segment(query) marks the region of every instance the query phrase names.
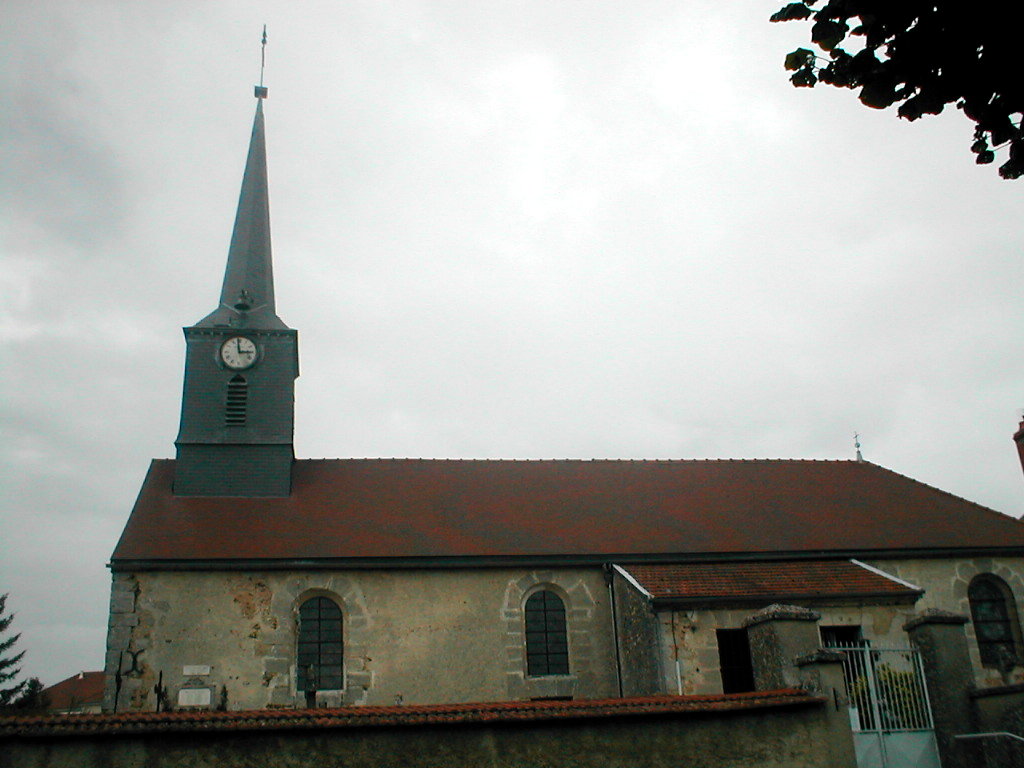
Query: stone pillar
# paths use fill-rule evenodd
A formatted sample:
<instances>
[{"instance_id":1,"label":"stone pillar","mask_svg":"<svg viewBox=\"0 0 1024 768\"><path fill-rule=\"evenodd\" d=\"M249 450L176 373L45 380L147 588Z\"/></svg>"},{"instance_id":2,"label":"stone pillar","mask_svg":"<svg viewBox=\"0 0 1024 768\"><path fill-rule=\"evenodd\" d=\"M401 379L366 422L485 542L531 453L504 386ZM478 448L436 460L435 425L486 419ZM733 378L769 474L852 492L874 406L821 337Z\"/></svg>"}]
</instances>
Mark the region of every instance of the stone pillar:
<instances>
[{"instance_id":1,"label":"stone pillar","mask_svg":"<svg viewBox=\"0 0 1024 768\"><path fill-rule=\"evenodd\" d=\"M748 635L756 690L769 690L800 687L802 676L793 660L819 650L820 642L817 626L821 614L802 607L774 604L748 617L743 623Z\"/></svg>"},{"instance_id":2,"label":"stone pillar","mask_svg":"<svg viewBox=\"0 0 1024 768\"><path fill-rule=\"evenodd\" d=\"M843 673L843 653L821 648L817 624L821 614L802 607L774 604L752 615L742 622L748 633L756 690L769 690L783 688L799 688L826 699L826 728L820 735L825 737L820 749L828 756L828 765L838 768L856 768L856 758Z\"/></svg>"},{"instance_id":3,"label":"stone pillar","mask_svg":"<svg viewBox=\"0 0 1024 768\"><path fill-rule=\"evenodd\" d=\"M964 616L937 609L929 609L903 625L913 645L920 650L931 706L937 741L943 768L970 768L982 764L976 746L966 742L955 742L954 735L973 732L972 708L969 695L974 685L973 675L964 627L968 619Z\"/></svg>"}]
</instances>

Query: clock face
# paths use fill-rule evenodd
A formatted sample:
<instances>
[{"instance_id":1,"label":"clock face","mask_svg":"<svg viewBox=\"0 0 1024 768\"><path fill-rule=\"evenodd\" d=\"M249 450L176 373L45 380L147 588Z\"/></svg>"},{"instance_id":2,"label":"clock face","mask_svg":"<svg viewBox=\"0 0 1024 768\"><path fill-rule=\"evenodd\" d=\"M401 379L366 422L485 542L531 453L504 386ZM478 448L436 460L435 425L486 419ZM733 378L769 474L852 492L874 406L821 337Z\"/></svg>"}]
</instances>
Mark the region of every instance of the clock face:
<instances>
[{"instance_id":1,"label":"clock face","mask_svg":"<svg viewBox=\"0 0 1024 768\"><path fill-rule=\"evenodd\" d=\"M225 365L234 370L241 370L251 367L257 360L257 348L254 342L246 337L237 336L228 339L221 345L220 356Z\"/></svg>"}]
</instances>

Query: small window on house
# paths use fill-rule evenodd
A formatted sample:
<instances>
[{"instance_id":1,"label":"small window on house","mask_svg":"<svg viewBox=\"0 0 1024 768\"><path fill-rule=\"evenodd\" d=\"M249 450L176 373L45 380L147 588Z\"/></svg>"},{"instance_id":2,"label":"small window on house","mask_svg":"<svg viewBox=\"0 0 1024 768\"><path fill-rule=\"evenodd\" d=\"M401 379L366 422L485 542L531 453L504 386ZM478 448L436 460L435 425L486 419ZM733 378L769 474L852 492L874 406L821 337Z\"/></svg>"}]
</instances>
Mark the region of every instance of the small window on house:
<instances>
[{"instance_id":1,"label":"small window on house","mask_svg":"<svg viewBox=\"0 0 1024 768\"><path fill-rule=\"evenodd\" d=\"M297 687L299 691L340 690L343 686L342 666L343 660L342 617L341 609L335 602L325 597L314 597L302 603L299 610L299 620L297 666Z\"/></svg>"},{"instance_id":2,"label":"small window on house","mask_svg":"<svg viewBox=\"0 0 1024 768\"><path fill-rule=\"evenodd\" d=\"M748 637L746 629L717 629L716 632L723 689L723 693L734 693L755 691L753 670Z\"/></svg>"},{"instance_id":3,"label":"small window on house","mask_svg":"<svg viewBox=\"0 0 1024 768\"><path fill-rule=\"evenodd\" d=\"M972 621L979 648L982 664L987 667L1010 668L1019 663L1019 648L1020 631L1012 592L1006 582L991 574L983 574L974 578L968 588L968 592Z\"/></svg>"},{"instance_id":4,"label":"small window on house","mask_svg":"<svg viewBox=\"0 0 1024 768\"><path fill-rule=\"evenodd\" d=\"M566 615L564 603L558 595L548 589L533 593L527 600L525 606L525 621L527 664L527 672L529 676L565 675L569 673Z\"/></svg>"},{"instance_id":5,"label":"small window on house","mask_svg":"<svg viewBox=\"0 0 1024 768\"><path fill-rule=\"evenodd\" d=\"M859 625L824 625L819 627L823 647L829 648L867 647L870 643L863 638L862 629Z\"/></svg>"},{"instance_id":6,"label":"small window on house","mask_svg":"<svg viewBox=\"0 0 1024 768\"><path fill-rule=\"evenodd\" d=\"M240 375L236 375L228 382L226 399L225 416L225 426L244 426L246 422L247 400L247 381Z\"/></svg>"}]
</instances>

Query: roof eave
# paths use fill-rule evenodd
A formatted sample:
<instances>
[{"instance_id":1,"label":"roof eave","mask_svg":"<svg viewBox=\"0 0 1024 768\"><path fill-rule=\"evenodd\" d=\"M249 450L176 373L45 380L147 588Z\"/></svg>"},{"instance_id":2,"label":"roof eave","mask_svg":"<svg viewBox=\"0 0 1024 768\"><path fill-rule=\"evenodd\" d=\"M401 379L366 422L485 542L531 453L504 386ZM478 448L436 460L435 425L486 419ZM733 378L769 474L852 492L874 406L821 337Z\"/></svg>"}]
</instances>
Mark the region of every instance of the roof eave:
<instances>
[{"instance_id":1,"label":"roof eave","mask_svg":"<svg viewBox=\"0 0 1024 768\"><path fill-rule=\"evenodd\" d=\"M851 558L874 560L937 559L959 557L1024 556L1024 546L925 548L906 549L769 552L659 553L498 555L355 557L317 558L114 558L106 565L114 572L171 570L176 571L199 570L312 570L335 569L373 570L390 568L410 569L526 567L549 566L559 567L598 566L606 564L765 562L804 560L843 560Z\"/></svg>"}]
</instances>

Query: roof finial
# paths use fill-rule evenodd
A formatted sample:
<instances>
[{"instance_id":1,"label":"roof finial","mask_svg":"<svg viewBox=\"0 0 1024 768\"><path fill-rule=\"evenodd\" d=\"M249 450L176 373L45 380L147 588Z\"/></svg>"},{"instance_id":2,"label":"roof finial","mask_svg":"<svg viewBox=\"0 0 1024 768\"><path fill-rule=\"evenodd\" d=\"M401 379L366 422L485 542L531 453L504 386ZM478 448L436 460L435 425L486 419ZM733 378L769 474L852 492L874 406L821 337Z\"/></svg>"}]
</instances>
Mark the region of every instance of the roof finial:
<instances>
[{"instance_id":1,"label":"roof finial","mask_svg":"<svg viewBox=\"0 0 1024 768\"><path fill-rule=\"evenodd\" d=\"M267 97L268 93L268 89L263 85L265 64L265 52L267 40L266 24L263 28L261 46L261 67L259 84L255 88L255 97L258 99L263 99Z\"/></svg>"},{"instance_id":2,"label":"roof finial","mask_svg":"<svg viewBox=\"0 0 1024 768\"><path fill-rule=\"evenodd\" d=\"M856 454L856 461L860 462L864 461L861 451L861 444L859 440L859 433L855 432L854 435L854 443Z\"/></svg>"}]
</instances>

